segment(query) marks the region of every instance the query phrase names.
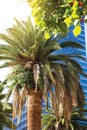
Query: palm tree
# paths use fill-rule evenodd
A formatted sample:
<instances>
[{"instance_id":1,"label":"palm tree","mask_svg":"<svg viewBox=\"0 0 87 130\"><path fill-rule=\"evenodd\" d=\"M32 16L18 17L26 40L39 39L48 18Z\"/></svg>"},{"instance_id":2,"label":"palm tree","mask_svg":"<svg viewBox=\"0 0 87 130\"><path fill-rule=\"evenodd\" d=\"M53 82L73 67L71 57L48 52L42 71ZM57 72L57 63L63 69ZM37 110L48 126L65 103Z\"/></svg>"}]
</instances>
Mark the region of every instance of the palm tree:
<instances>
[{"instance_id":1,"label":"palm tree","mask_svg":"<svg viewBox=\"0 0 87 130\"><path fill-rule=\"evenodd\" d=\"M22 107L23 97L27 97L28 102L27 109L27 118L28 130L41 130L41 105L42 99L44 96L46 100L47 98L47 92L50 91L51 95L54 95L57 100L58 99L57 103L59 104L59 109L58 116L60 119L64 111L66 116L66 114L69 110L68 118L66 122L70 119L71 114L73 107L76 107L78 103L78 96L77 91L79 88L79 82L80 76L78 75L82 74L85 75L82 70L82 69L78 63L73 59L74 57L81 58L82 58L82 56L78 54L69 55L69 54L64 55L62 54L55 54L55 51L59 51L61 48L70 47L83 48L82 46L76 43L72 42L65 42L60 45L55 41L51 38L47 40L45 38L45 32L42 31L33 26L31 21L29 17L27 21L19 21L15 18L16 24L11 28L7 29L7 33L3 34L0 34L0 38L6 42L6 44L0 44L0 60L4 60L6 62L1 65L1 69L3 67L11 67L12 69L11 78L8 78L8 81L10 81L10 86L13 86L10 92L10 94L14 88L14 93L13 114L13 118L16 114L17 113L21 113L20 111ZM69 82L67 82L68 90L69 88L71 93L67 94L71 97L69 103L70 101L70 105L68 111L67 110L67 105L65 110L61 111L65 105L64 104L63 100L65 96L67 92L68 91L65 92L66 83L65 80L66 82L65 76ZM53 93L52 86L55 90L54 94ZM68 103L68 96L66 99L66 103ZM52 100L54 103L53 99L52 97Z\"/></svg>"},{"instance_id":2,"label":"palm tree","mask_svg":"<svg viewBox=\"0 0 87 130\"><path fill-rule=\"evenodd\" d=\"M15 126L12 122L11 120L12 116L12 104L10 103L6 103L4 100L7 95L7 93L3 94L2 95L3 89L3 85L6 85L4 84L6 82L0 83L0 130L3 130L4 127L12 128L12 125L14 130Z\"/></svg>"},{"instance_id":3,"label":"palm tree","mask_svg":"<svg viewBox=\"0 0 87 130\"><path fill-rule=\"evenodd\" d=\"M49 106L47 110L46 105L45 103L43 107L42 120L42 130L86 130L87 128L87 118L85 116L85 112L87 112L87 109L84 109L83 107L83 111L80 111L78 107L77 108L73 110L71 118L68 124L68 128L66 128L64 116L60 119L57 118L55 114L55 109L53 109L51 99L50 101L50 97L48 102ZM57 114L57 109L56 112Z\"/></svg>"}]
</instances>

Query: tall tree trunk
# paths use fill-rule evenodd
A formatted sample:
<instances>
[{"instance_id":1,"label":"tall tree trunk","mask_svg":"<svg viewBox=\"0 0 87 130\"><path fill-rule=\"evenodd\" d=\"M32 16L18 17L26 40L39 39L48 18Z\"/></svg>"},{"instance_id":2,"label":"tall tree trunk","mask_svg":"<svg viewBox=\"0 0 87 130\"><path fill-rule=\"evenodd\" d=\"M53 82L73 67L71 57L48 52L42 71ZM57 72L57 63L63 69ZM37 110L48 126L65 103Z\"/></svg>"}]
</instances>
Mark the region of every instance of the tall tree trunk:
<instances>
[{"instance_id":1,"label":"tall tree trunk","mask_svg":"<svg viewBox=\"0 0 87 130\"><path fill-rule=\"evenodd\" d=\"M29 93L31 94L28 95L28 103L27 118L27 126L28 124L27 130L41 130L41 101L42 97L41 92L37 92L33 91Z\"/></svg>"}]
</instances>

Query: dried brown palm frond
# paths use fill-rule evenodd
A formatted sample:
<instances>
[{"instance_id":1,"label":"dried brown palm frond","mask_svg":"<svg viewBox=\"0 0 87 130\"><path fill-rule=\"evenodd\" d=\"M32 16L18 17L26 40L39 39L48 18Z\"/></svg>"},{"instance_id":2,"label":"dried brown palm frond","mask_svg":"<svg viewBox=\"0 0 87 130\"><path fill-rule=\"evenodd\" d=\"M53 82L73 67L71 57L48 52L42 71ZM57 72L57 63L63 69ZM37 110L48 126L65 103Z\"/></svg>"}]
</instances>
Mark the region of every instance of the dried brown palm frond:
<instances>
[{"instance_id":1,"label":"dried brown palm frond","mask_svg":"<svg viewBox=\"0 0 87 130\"><path fill-rule=\"evenodd\" d=\"M61 119L64 115L65 123L65 124L68 130L68 125L71 118L71 116L73 109L74 108L76 107L78 102L77 98L77 94L76 94L78 90L79 86L78 81L77 82L75 78L75 81L72 81L72 77L70 80L69 78L69 83L71 83L71 85L73 88L71 89L70 85L69 85L65 82L63 81L65 80L60 81L60 80L62 77L62 73L59 75L61 75L60 79L58 76L55 71L54 73L53 71L53 77L55 80L55 84L53 85L54 91L52 91L54 92L50 91L51 99L53 103L52 103L54 111L54 113L57 119Z\"/></svg>"},{"instance_id":2,"label":"dried brown palm frond","mask_svg":"<svg viewBox=\"0 0 87 130\"><path fill-rule=\"evenodd\" d=\"M37 88L38 90L37 85L39 77L40 69L39 64L34 64L33 67L33 72L35 85L35 92L37 92Z\"/></svg>"},{"instance_id":3,"label":"dried brown palm frond","mask_svg":"<svg viewBox=\"0 0 87 130\"><path fill-rule=\"evenodd\" d=\"M49 82L47 76L44 74L43 80L44 84L44 98L47 103L47 96L48 90L47 89L49 85Z\"/></svg>"},{"instance_id":4,"label":"dried brown palm frond","mask_svg":"<svg viewBox=\"0 0 87 130\"><path fill-rule=\"evenodd\" d=\"M13 120L15 117L17 113L18 119L18 123L19 123L21 116L22 110L25 102L26 92L26 86L25 84L21 92L19 89L19 85L17 84L14 90L13 97Z\"/></svg>"},{"instance_id":5,"label":"dried brown palm frond","mask_svg":"<svg viewBox=\"0 0 87 130\"><path fill-rule=\"evenodd\" d=\"M63 104L64 100L63 96L64 98L64 93L62 89L60 90L59 101L59 117L60 119L63 115L63 108L64 110L63 106L64 108Z\"/></svg>"},{"instance_id":6,"label":"dried brown palm frond","mask_svg":"<svg viewBox=\"0 0 87 130\"><path fill-rule=\"evenodd\" d=\"M57 119L58 116L57 105L56 104L55 97L55 93L51 91L50 92L50 93L52 104L53 109Z\"/></svg>"},{"instance_id":7,"label":"dried brown palm frond","mask_svg":"<svg viewBox=\"0 0 87 130\"><path fill-rule=\"evenodd\" d=\"M64 91L62 87L61 86L60 82L58 81L57 80L57 84L55 88L55 94L57 95L56 98L57 105L56 112L58 109L59 117L60 118L62 118L63 115L63 111L64 107L63 109L64 96ZM58 100L58 101L57 102L57 100Z\"/></svg>"},{"instance_id":8,"label":"dried brown palm frond","mask_svg":"<svg viewBox=\"0 0 87 130\"><path fill-rule=\"evenodd\" d=\"M44 90L43 97L45 102L47 105L47 110L48 108L48 94L50 90L51 85L51 81L49 79L47 74L45 73L43 74L43 78Z\"/></svg>"},{"instance_id":9,"label":"dried brown palm frond","mask_svg":"<svg viewBox=\"0 0 87 130\"><path fill-rule=\"evenodd\" d=\"M75 78L76 75L75 74L71 75L71 77L70 77L71 79L70 79L70 82L72 87L70 87L71 90L70 91L71 92L72 105L73 107L76 108L78 103L78 100L77 100L77 92L79 87L79 82L78 82L77 78ZM75 75L75 76L74 75ZM71 77L72 77L72 78ZM73 79L73 80L72 80Z\"/></svg>"},{"instance_id":10,"label":"dried brown palm frond","mask_svg":"<svg viewBox=\"0 0 87 130\"><path fill-rule=\"evenodd\" d=\"M20 111L20 94L19 87L18 83L15 87L13 94L13 120L15 118L16 114L18 114Z\"/></svg>"},{"instance_id":11,"label":"dried brown palm frond","mask_svg":"<svg viewBox=\"0 0 87 130\"><path fill-rule=\"evenodd\" d=\"M54 102L55 102L54 105L55 112L57 116L57 118L61 118L63 115L63 108L64 110L63 105L64 100L63 96L64 98L64 93L62 88L60 87L60 83L58 83L55 89L54 97L55 95Z\"/></svg>"},{"instance_id":12,"label":"dried brown palm frond","mask_svg":"<svg viewBox=\"0 0 87 130\"><path fill-rule=\"evenodd\" d=\"M64 83L64 79L62 73L62 71L59 71L60 75L60 78L58 75L55 70L54 72L53 70L53 77L55 81L54 86L54 88L55 92L54 90L55 100L55 105L53 106L55 106L54 110L55 108L55 113L57 113L56 116L57 114L57 119L62 117L63 115L63 109L64 95L64 85L63 87ZM61 78L61 82L60 80Z\"/></svg>"},{"instance_id":13,"label":"dried brown palm frond","mask_svg":"<svg viewBox=\"0 0 87 130\"><path fill-rule=\"evenodd\" d=\"M77 101L78 103L77 98L77 94L76 93L72 91L71 93L72 103L73 107L75 108L77 105Z\"/></svg>"},{"instance_id":14,"label":"dried brown palm frond","mask_svg":"<svg viewBox=\"0 0 87 130\"><path fill-rule=\"evenodd\" d=\"M64 91L64 100L63 98L64 102L63 100L64 105L63 103L64 113L64 117L66 126L68 129L68 125L71 118L72 110L72 100L70 91L68 87L66 87Z\"/></svg>"},{"instance_id":15,"label":"dried brown palm frond","mask_svg":"<svg viewBox=\"0 0 87 130\"><path fill-rule=\"evenodd\" d=\"M25 99L27 91L26 90L26 85L24 85L23 89L20 95L20 101L19 108L20 110L18 111L20 111L18 115L19 115L19 119L21 116L22 109L26 99Z\"/></svg>"}]
</instances>

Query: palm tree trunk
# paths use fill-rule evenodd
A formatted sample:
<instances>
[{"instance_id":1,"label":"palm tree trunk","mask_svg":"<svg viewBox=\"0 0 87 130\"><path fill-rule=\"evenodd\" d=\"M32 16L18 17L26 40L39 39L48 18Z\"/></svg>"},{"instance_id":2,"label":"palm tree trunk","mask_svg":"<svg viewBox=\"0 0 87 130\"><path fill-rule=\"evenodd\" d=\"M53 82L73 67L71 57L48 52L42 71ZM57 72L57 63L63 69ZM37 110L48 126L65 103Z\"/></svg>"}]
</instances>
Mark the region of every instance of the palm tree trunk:
<instances>
[{"instance_id":1,"label":"palm tree trunk","mask_svg":"<svg viewBox=\"0 0 87 130\"><path fill-rule=\"evenodd\" d=\"M29 93L28 98L28 103L27 118L27 126L28 124L27 130L41 130L41 98L42 100L41 92L37 92L33 91Z\"/></svg>"}]
</instances>

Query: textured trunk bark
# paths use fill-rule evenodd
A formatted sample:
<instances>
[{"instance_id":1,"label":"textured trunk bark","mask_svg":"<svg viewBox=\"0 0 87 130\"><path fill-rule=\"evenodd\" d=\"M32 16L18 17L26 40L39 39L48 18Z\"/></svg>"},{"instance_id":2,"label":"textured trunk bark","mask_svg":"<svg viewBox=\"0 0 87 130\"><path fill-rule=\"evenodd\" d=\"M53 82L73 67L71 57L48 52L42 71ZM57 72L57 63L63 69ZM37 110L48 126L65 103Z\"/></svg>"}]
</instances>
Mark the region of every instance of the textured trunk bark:
<instances>
[{"instance_id":1,"label":"textured trunk bark","mask_svg":"<svg viewBox=\"0 0 87 130\"><path fill-rule=\"evenodd\" d=\"M36 92L36 94L34 91L32 92L28 95L28 103L27 118L27 126L28 124L27 130L41 130L41 101L42 97L41 99L41 93L40 92Z\"/></svg>"}]
</instances>

